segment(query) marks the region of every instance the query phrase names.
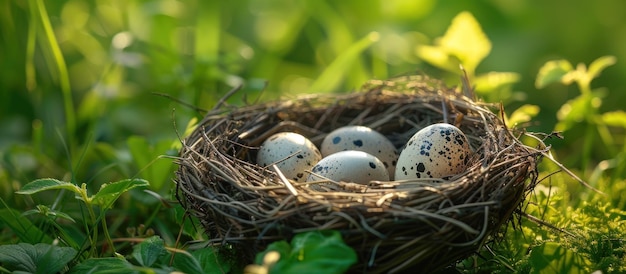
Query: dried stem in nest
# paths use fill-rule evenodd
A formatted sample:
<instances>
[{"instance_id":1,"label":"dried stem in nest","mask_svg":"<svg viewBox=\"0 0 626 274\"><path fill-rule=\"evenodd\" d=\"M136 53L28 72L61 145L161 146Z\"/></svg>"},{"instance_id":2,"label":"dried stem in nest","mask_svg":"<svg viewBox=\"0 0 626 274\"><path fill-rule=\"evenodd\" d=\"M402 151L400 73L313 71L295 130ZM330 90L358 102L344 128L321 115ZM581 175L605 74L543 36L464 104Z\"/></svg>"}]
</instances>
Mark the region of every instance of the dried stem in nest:
<instances>
[{"instance_id":1,"label":"dried stem in nest","mask_svg":"<svg viewBox=\"0 0 626 274\"><path fill-rule=\"evenodd\" d=\"M426 76L408 76L385 81L372 81L363 87L363 91L339 96L312 95L297 99L234 108L225 104L207 113L197 129L186 139L178 161L180 167L176 173L177 195L185 207L198 217L215 243L231 245L250 260L271 241L288 238L295 233L324 229L334 229L342 232L344 240L359 253L359 263L351 269L358 272L393 273L409 268L434 269L444 267L472 254L508 220L537 182L537 161L546 151L524 146L492 111L496 106L476 102ZM453 123L465 133L474 152L464 173L443 179L379 182L362 185L349 182L330 182L326 181L302 183L286 180L275 168L257 166L254 161L258 146L270 135L284 130L303 134L318 145L327 133L339 127L349 125L364 125L385 134L399 150L415 132L428 125L444 121ZM313 183L324 183L315 188L308 187Z\"/></svg>"}]
</instances>

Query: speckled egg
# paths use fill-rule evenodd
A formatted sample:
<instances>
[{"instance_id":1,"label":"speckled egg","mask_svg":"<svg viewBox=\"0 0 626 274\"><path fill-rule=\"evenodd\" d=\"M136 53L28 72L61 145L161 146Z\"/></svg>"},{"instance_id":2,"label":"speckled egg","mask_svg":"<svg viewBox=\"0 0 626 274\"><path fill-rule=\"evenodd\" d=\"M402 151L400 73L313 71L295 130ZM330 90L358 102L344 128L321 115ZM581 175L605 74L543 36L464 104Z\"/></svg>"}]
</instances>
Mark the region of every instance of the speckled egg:
<instances>
[{"instance_id":1,"label":"speckled egg","mask_svg":"<svg viewBox=\"0 0 626 274\"><path fill-rule=\"evenodd\" d=\"M384 165L379 159L372 155L362 151L349 150L335 153L325 157L314 166L312 170L313 174L309 175L307 181L317 181L323 179L314 175L317 174L329 179L336 181L352 182L362 184L367 184L371 181L375 180L382 181L389 181L389 175Z\"/></svg>"},{"instance_id":2,"label":"speckled egg","mask_svg":"<svg viewBox=\"0 0 626 274\"><path fill-rule=\"evenodd\" d=\"M268 166L275 163L280 170L284 174L286 178L296 181L302 181L306 180L308 173L322 158L320 151L317 148L309 139L299 134L291 132L283 132L272 135L264 141L259 150L257 156L257 164L263 166Z\"/></svg>"},{"instance_id":3,"label":"speckled egg","mask_svg":"<svg viewBox=\"0 0 626 274\"><path fill-rule=\"evenodd\" d=\"M396 166L396 162L398 155L395 146L382 134L368 127L362 126L345 126L337 129L329 133L324 139L320 148L321 152L324 157L340 151L353 150L362 151L370 154L382 161L388 172L392 181Z\"/></svg>"},{"instance_id":4,"label":"speckled egg","mask_svg":"<svg viewBox=\"0 0 626 274\"><path fill-rule=\"evenodd\" d=\"M471 151L468 140L464 133L459 129L451 124L443 123L438 123L423 128L410 138L405 147L401 152L397 162L397 166L394 179L399 180L421 178L441 178L460 173L465 170L467 160L470 155Z\"/></svg>"}]
</instances>

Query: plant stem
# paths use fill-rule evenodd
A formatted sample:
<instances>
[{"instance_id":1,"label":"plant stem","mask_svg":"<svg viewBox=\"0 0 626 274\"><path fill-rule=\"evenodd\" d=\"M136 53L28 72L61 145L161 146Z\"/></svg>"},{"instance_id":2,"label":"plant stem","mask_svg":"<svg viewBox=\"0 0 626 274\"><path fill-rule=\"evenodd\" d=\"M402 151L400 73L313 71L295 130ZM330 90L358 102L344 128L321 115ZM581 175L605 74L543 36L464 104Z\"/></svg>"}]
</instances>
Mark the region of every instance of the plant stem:
<instances>
[{"instance_id":1,"label":"plant stem","mask_svg":"<svg viewBox=\"0 0 626 274\"><path fill-rule=\"evenodd\" d=\"M90 224L87 225L87 227L91 226L92 228L91 234L87 228L87 233L90 243L91 247L90 248L90 252L91 256L95 256L97 254L96 251L98 235L98 225L95 212L93 208L92 199L88 195L85 182L81 186L80 195L86 207L89 214Z\"/></svg>"},{"instance_id":2,"label":"plant stem","mask_svg":"<svg viewBox=\"0 0 626 274\"><path fill-rule=\"evenodd\" d=\"M94 257L97 253L96 249L97 245L98 233L98 225L96 221L95 214L93 210L89 204L87 207L90 217L92 230L90 238L91 244L91 253Z\"/></svg>"},{"instance_id":3,"label":"plant stem","mask_svg":"<svg viewBox=\"0 0 626 274\"><path fill-rule=\"evenodd\" d=\"M116 251L109 233L108 228L106 222L106 217L104 217L101 219L103 230L103 232L105 236L106 240L112 251L112 253L115 253Z\"/></svg>"}]
</instances>

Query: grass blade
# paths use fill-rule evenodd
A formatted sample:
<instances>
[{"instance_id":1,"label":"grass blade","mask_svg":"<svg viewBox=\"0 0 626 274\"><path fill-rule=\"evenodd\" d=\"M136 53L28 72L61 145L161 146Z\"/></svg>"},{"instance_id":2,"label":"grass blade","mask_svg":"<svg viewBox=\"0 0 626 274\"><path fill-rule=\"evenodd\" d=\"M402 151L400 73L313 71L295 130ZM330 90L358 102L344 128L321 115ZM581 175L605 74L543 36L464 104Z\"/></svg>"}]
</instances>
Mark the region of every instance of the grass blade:
<instances>
[{"instance_id":1,"label":"grass blade","mask_svg":"<svg viewBox=\"0 0 626 274\"><path fill-rule=\"evenodd\" d=\"M9 208L0 209L0 222L1 222L10 228L13 233L19 238L21 242L33 244L38 243L51 243L52 239L36 226L32 223L25 217L21 215L19 211Z\"/></svg>"},{"instance_id":2,"label":"grass blade","mask_svg":"<svg viewBox=\"0 0 626 274\"><path fill-rule=\"evenodd\" d=\"M43 0L30 0L29 3L32 9L36 9L38 11L41 24L43 28L43 34L45 38L45 42L46 44L41 47L46 47L51 51L54 62L59 74L59 81L60 87L63 97L65 112L65 120L69 143L73 145L73 138L76 126L76 119L74 111L74 106L70 84L68 69L54 32Z\"/></svg>"}]
</instances>

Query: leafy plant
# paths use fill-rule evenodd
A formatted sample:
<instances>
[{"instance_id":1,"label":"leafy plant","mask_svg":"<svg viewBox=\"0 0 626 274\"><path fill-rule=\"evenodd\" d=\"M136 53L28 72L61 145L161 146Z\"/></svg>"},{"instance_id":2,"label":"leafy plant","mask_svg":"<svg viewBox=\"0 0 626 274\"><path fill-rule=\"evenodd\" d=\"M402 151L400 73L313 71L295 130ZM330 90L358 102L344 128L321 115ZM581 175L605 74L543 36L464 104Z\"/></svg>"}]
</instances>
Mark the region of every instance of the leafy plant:
<instances>
[{"instance_id":1,"label":"leafy plant","mask_svg":"<svg viewBox=\"0 0 626 274\"><path fill-rule=\"evenodd\" d=\"M556 187L550 188L540 185L535 192L532 201L528 203L525 209L526 218L515 226L509 226L505 233L506 237L500 241L491 243L488 247L481 251L479 256L467 258L458 268L467 273L486 271L497 273L507 273L514 270L524 273L589 273L599 270L603 273L623 273L626 269L626 212L613 208L609 204L597 202L583 202L578 207L563 206L563 188Z\"/></svg>"},{"instance_id":2,"label":"leafy plant","mask_svg":"<svg viewBox=\"0 0 626 274\"><path fill-rule=\"evenodd\" d=\"M67 268L67 264L74 258L77 252L74 248L68 247L61 247L49 244L42 243L34 244L20 243L13 245L4 245L0 246L0 262L7 268L17 272L22 271L32 273L57 273Z\"/></svg>"},{"instance_id":3,"label":"leafy plant","mask_svg":"<svg viewBox=\"0 0 626 274\"><path fill-rule=\"evenodd\" d=\"M21 194L29 195L48 190L66 190L75 194L75 198L79 200L84 204L88 214L88 225L87 230L89 245L89 253L93 256L97 254L97 250L99 235L98 222L100 222L104 232L105 239L110 248L114 248L107 226L105 215L108 209L112 208L113 204L123 193L135 188L148 186L148 182L142 179L129 179L102 185L99 191L93 195L89 195L85 183L80 187L69 182L60 181L55 179L48 178L44 179L39 179L23 186L21 190L16 193ZM70 242L71 239L64 239Z\"/></svg>"},{"instance_id":4,"label":"leafy plant","mask_svg":"<svg viewBox=\"0 0 626 274\"><path fill-rule=\"evenodd\" d=\"M579 89L580 93L577 97L563 104L557 114L558 122L555 127L555 131L570 131L577 126L581 126L584 135L580 160L581 170L585 170L589 164L589 160L593 151L598 149L596 139L598 135L606 149L610 151L615 143L608 126L613 125L624 126L620 123L614 123L618 120L626 119L626 115L621 111L611 112L605 115L600 113L600 107L605 96L605 91L600 89L594 90L590 87L593 79L597 78L604 69L614 64L617 60L612 56L604 56L593 61L588 68L581 63L574 68L570 62L566 60L560 60L548 61L540 69L535 82L536 87L541 89L550 84L560 82L566 85L576 83Z\"/></svg>"},{"instance_id":5,"label":"leafy plant","mask_svg":"<svg viewBox=\"0 0 626 274\"><path fill-rule=\"evenodd\" d=\"M623 211L611 208L608 204L592 203L570 204L566 191L560 191L569 187L561 178L555 188L551 184L547 194L543 185L539 185L533 201L526 203L521 221L506 229L506 237L485 247L478 257L471 257L459 264L458 269L470 273L485 271L506 273L512 271L540 273L588 273L598 269L606 273L618 273L624 271L624 246L626 218ZM599 90L591 90L591 83L604 69L615 63L615 57L607 56L592 62L588 69L581 63L575 68L567 60L548 61L540 70L536 80L537 89L555 82L576 83L582 92L578 97L564 104L558 114L557 131L566 131L578 126L582 122L586 130L584 141L581 169L585 170L589 163L587 159L592 159L593 144L602 143L608 148L615 145L608 126L623 127L626 117L622 110L601 114L599 109L604 93ZM443 37L438 40L436 46L418 46L418 55L433 65L457 74L461 72L458 68L459 64L466 69L468 77L473 77L478 64L489 52L491 44L474 18L468 13L462 13L455 18ZM523 105L505 118L508 126L514 126L530 121L539 111L539 107L534 105ZM490 77L499 78L509 84L517 81L495 72L476 77L476 91L488 101L506 93L494 92L498 89L484 89L483 82ZM624 159L624 152L616 156L613 166L620 175L625 168L618 159ZM545 163L541 168L546 175L552 173L557 168ZM583 198L603 201L601 195L586 194ZM601 186L606 190L614 188L610 182ZM594 138L595 133L600 136L600 142Z\"/></svg>"},{"instance_id":6,"label":"leafy plant","mask_svg":"<svg viewBox=\"0 0 626 274\"><path fill-rule=\"evenodd\" d=\"M344 243L338 231L315 231L298 234L292 238L291 243L284 241L278 241L269 245L266 250L258 254L255 261L257 265L251 265L246 268L247 273L316 273L344 273L350 266L356 262L356 254L353 249Z\"/></svg>"},{"instance_id":7,"label":"leafy plant","mask_svg":"<svg viewBox=\"0 0 626 274\"><path fill-rule=\"evenodd\" d=\"M165 247L163 240L158 236L153 236L143 240L133 247L132 253L127 257L119 256L111 258L90 258L73 267L69 273L171 273L175 271L191 274L216 273L228 273L231 269L232 261L218 254L213 248L209 247L188 252L187 251Z\"/></svg>"},{"instance_id":8,"label":"leafy plant","mask_svg":"<svg viewBox=\"0 0 626 274\"><path fill-rule=\"evenodd\" d=\"M33 244L38 243L51 243L52 239L40 229L29 220L29 219L22 215L20 211L10 208L5 203L5 208L0 209L0 219L22 242L27 243Z\"/></svg>"},{"instance_id":9,"label":"leafy plant","mask_svg":"<svg viewBox=\"0 0 626 274\"><path fill-rule=\"evenodd\" d=\"M482 60L490 53L492 45L490 41L482 29L480 24L470 12L465 11L460 13L453 19L444 36L438 39L435 46L422 45L418 45L417 49L417 53L419 57L438 67L457 74L460 74L459 64L463 66L470 78L475 76L476 69Z\"/></svg>"},{"instance_id":10,"label":"leafy plant","mask_svg":"<svg viewBox=\"0 0 626 274\"><path fill-rule=\"evenodd\" d=\"M510 72L497 72L493 71L483 74L477 75L476 70L478 66L490 53L492 46L491 42L482 29L480 24L471 13L464 11L455 16L450 25L443 36L437 39L435 45L417 45L416 52L421 59L462 79L463 91L468 96L475 96L474 91L484 100L488 102L507 104L514 100L524 97L522 93L513 93L512 86L519 81L520 77L518 73ZM513 111L511 117L507 119L507 124L513 127L528 122L539 113L539 107L535 105L525 104Z\"/></svg>"},{"instance_id":11,"label":"leafy plant","mask_svg":"<svg viewBox=\"0 0 626 274\"><path fill-rule=\"evenodd\" d=\"M477 75L476 72L478 66L490 53L492 46L491 42L482 29L481 25L470 12L465 11L458 14L453 20L443 36L437 39L435 45L417 45L416 52L418 56L425 61L439 68L458 76L466 73L470 83L475 85L475 89L486 101L493 102L506 101L503 103L508 103L513 98L512 85L518 82L520 78L519 74L512 72L497 72L493 71L485 74Z\"/></svg>"},{"instance_id":12,"label":"leafy plant","mask_svg":"<svg viewBox=\"0 0 626 274\"><path fill-rule=\"evenodd\" d=\"M66 229L56 224L57 217L74 222L73 218L67 214L40 204L34 209L21 214L14 210L2 210L0 216L25 243L0 246L0 264L12 271L28 271L34 273L46 272L53 266L52 272L83 273L96 271L104 273L169 273L173 271L182 271L186 273L221 273L228 272L233 262L228 258L218 254L214 248L208 247L192 251L187 251L166 247L160 236L154 236L154 231L142 225L137 228L128 228L131 238L111 238L105 215L123 193L133 189L147 187L148 181L141 179L128 179L102 185L99 191L92 195L88 194L85 183L80 186L68 182L47 178L36 180L22 187L18 194L31 195L48 190L70 191L83 205L87 213L86 219L87 249L86 256L81 256L83 246L76 243ZM53 226L61 243L69 246L63 247L49 244L53 242L46 234L23 216L37 214L44 216ZM132 253L126 257L116 253L114 242L140 242L133 247ZM191 235L195 227L188 222L192 219L188 217L180 220L185 232ZM99 232L101 227L104 235L105 246L101 246ZM50 243L26 244L30 242L42 241ZM115 258L101 256L107 254L116 254ZM102 248L102 255L97 252L98 248ZM194 231L193 236L197 236L198 230ZM183 212L179 205L177 212ZM73 260L76 265L69 267ZM111 249L111 253L107 252L107 248Z\"/></svg>"}]
</instances>

